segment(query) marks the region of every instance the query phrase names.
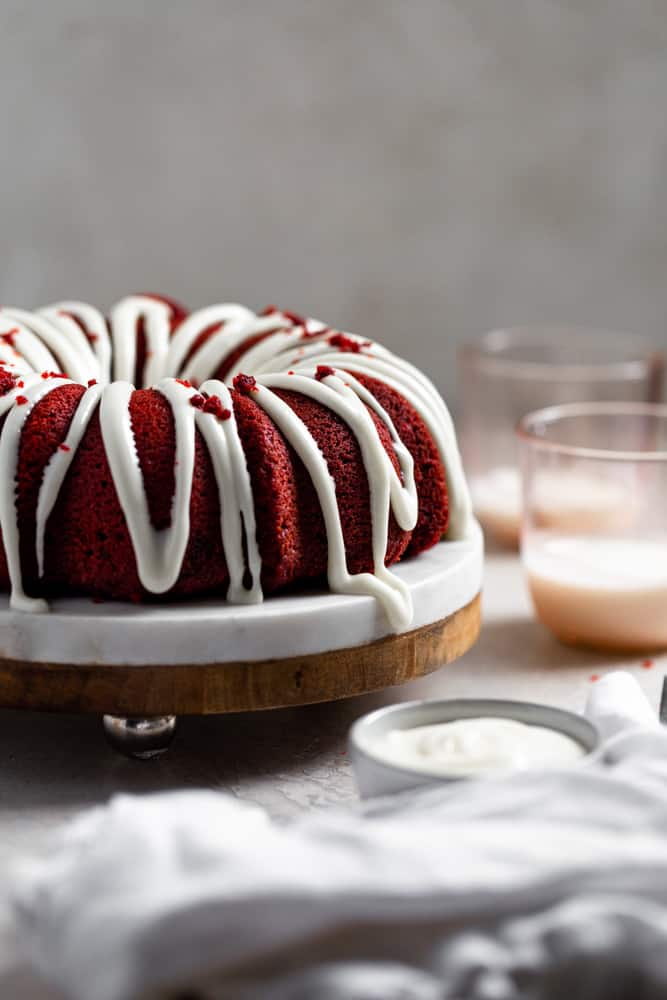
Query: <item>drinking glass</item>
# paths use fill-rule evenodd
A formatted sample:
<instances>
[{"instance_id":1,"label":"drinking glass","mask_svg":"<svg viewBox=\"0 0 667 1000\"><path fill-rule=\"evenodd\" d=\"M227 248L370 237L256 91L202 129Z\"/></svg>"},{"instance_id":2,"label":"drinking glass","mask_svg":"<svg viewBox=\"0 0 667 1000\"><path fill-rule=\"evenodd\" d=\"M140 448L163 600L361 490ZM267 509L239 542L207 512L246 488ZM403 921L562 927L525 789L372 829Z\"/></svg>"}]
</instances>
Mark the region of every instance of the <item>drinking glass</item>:
<instances>
[{"instance_id":1,"label":"drinking glass","mask_svg":"<svg viewBox=\"0 0 667 1000\"><path fill-rule=\"evenodd\" d=\"M517 429L522 476L523 512L521 535L521 557L537 616L558 638L567 643L617 651L645 651L667 647L667 406L626 402L597 402L549 407L523 417Z\"/></svg>"},{"instance_id":2,"label":"drinking glass","mask_svg":"<svg viewBox=\"0 0 667 1000\"><path fill-rule=\"evenodd\" d=\"M460 357L463 393L461 440L464 460L476 513L489 536L497 542L516 547L518 543L521 511L521 494L515 433L516 424L524 414L551 404L612 400L658 402L662 399L663 357L648 340L629 334L569 326L526 326L493 331L463 348Z\"/></svg>"}]
</instances>

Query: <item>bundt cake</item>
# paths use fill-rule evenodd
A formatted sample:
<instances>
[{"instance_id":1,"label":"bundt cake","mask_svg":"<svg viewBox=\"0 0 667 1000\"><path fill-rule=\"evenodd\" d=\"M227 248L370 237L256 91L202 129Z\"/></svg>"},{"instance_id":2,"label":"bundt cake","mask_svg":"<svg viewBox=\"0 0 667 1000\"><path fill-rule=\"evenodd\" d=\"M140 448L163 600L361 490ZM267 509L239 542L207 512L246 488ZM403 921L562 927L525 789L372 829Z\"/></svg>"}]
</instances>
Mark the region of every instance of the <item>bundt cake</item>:
<instances>
[{"instance_id":1,"label":"bundt cake","mask_svg":"<svg viewBox=\"0 0 667 1000\"><path fill-rule=\"evenodd\" d=\"M138 600L219 594L234 602L256 602L275 590L326 578L332 591L376 596L396 630L408 627L413 616L408 590L388 568L406 554L415 555L441 540L465 537L470 521L470 505L451 418L436 389L421 372L376 343L272 306L259 315L235 303L214 305L189 314L170 298L147 294L125 297L105 316L91 305L69 300L32 312L9 308L0 309L0 589L9 589L12 609L44 612L49 596L87 594L96 599Z\"/></svg>"}]
</instances>

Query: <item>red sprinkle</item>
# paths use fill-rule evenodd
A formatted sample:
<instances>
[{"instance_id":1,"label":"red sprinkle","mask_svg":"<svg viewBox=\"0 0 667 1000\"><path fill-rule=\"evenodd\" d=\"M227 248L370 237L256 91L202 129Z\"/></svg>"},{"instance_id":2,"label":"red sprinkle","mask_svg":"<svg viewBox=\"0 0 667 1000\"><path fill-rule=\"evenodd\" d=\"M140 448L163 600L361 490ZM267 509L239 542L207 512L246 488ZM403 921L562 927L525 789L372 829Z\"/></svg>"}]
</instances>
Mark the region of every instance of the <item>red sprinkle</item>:
<instances>
[{"instance_id":1,"label":"red sprinkle","mask_svg":"<svg viewBox=\"0 0 667 1000\"><path fill-rule=\"evenodd\" d=\"M15 399L15 403L18 405L24 405L28 403L29 402L28 398L22 395L18 395Z\"/></svg>"},{"instance_id":2,"label":"red sprinkle","mask_svg":"<svg viewBox=\"0 0 667 1000\"><path fill-rule=\"evenodd\" d=\"M203 408L203 412L211 414L219 420L223 421L231 418L231 411L223 406L219 397L212 394L205 402Z\"/></svg>"},{"instance_id":3,"label":"red sprinkle","mask_svg":"<svg viewBox=\"0 0 667 1000\"><path fill-rule=\"evenodd\" d=\"M89 382L87 383L88 387L92 387L96 385L97 384L97 380L93 378L87 381Z\"/></svg>"},{"instance_id":4,"label":"red sprinkle","mask_svg":"<svg viewBox=\"0 0 667 1000\"><path fill-rule=\"evenodd\" d=\"M591 674L589 678L590 682L596 682L600 680L600 675L598 674Z\"/></svg>"},{"instance_id":5,"label":"red sprinkle","mask_svg":"<svg viewBox=\"0 0 667 1000\"><path fill-rule=\"evenodd\" d=\"M306 332L306 327L307 319L292 310L282 309L274 305L270 305L265 308L260 315L267 316L277 313L281 313L286 318L295 326L299 326L304 328L304 332L303 336L308 336L312 335Z\"/></svg>"},{"instance_id":6,"label":"red sprinkle","mask_svg":"<svg viewBox=\"0 0 667 1000\"><path fill-rule=\"evenodd\" d=\"M6 343L13 348L15 345L15 339L20 329L15 327L4 333L0 335L0 340Z\"/></svg>"},{"instance_id":7,"label":"red sprinkle","mask_svg":"<svg viewBox=\"0 0 667 1000\"><path fill-rule=\"evenodd\" d=\"M646 659L642 661L641 665L643 669L652 669L654 665L654 661L651 659Z\"/></svg>"},{"instance_id":8,"label":"red sprinkle","mask_svg":"<svg viewBox=\"0 0 667 1000\"><path fill-rule=\"evenodd\" d=\"M192 385L190 381L182 379L177 378L175 381L186 388L192 388Z\"/></svg>"},{"instance_id":9,"label":"red sprinkle","mask_svg":"<svg viewBox=\"0 0 667 1000\"><path fill-rule=\"evenodd\" d=\"M285 317L291 321L293 325L298 326L302 326L305 328L307 320L299 314L290 310L280 310Z\"/></svg>"},{"instance_id":10,"label":"red sprinkle","mask_svg":"<svg viewBox=\"0 0 667 1000\"><path fill-rule=\"evenodd\" d=\"M59 444L59 449L64 452L70 452L71 450L70 446L69 446L64 443Z\"/></svg>"},{"instance_id":11,"label":"red sprinkle","mask_svg":"<svg viewBox=\"0 0 667 1000\"><path fill-rule=\"evenodd\" d=\"M234 388L238 391L247 394L258 391L256 380L252 375L240 374L234 378L233 383Z\"/></svg>"},{"instance_id":12,"label":"red sprinkle","mask_svg":"<svg viewBox=\"0 0 667 1000\"><path fill-rule=\"evenodd\" d=\"M360 353L362 349L372 346L370 341L357 341L343 333L333 333L328 338L328 343L342 352L353 353Z\"/></svg>"},{"instance_id":13,"label":"red sprinkle","mask_svg":"<svg viewBox=\"0 0 667 1000\"><path fill-rule=\"evenodd\" d=\"M308 339L320 336L322 336L327 333L332 329L329 327L322 327L318 329L314 330L308 330L305 326L301 335L301 339Z\"/></svg>"},{"instance_id":14,"label":"red sprinkle","mask_svg":"<svg viewBox=\"0 0 667 1000\"><path fill-rule=\"evenodd\" d=\"M315 378L320 381L329 376L335 375L336 373L334 369L328 366L324 365L318 365L316 371Z\"/></svg>"}]
</instances>

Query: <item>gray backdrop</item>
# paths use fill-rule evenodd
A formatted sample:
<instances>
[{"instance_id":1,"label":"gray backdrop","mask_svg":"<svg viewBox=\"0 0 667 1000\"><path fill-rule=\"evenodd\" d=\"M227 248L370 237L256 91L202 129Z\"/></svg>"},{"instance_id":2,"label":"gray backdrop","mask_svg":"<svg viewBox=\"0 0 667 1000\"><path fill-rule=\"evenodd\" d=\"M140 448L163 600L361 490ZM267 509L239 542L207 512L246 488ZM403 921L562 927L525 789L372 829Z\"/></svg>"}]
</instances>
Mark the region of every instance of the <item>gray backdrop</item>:
<instances>
[{"instance_id":1,"label":"gray backdrop","mask_svg":"<svg viewBox=\"0 0 667 1000\"><path fill-rule=\"evenodd\" d=\"M162 290L195 305L223 299L287 305L401 348L455 394L455 342L491 326L539 320L597 323L665 336L667 241L665 185L667 158L667 3L661 0L332 0L0 0L1 247L0 302L29 306L64 296L84 297L105 306L128 290Z\"/></svg>"}]
</instances>

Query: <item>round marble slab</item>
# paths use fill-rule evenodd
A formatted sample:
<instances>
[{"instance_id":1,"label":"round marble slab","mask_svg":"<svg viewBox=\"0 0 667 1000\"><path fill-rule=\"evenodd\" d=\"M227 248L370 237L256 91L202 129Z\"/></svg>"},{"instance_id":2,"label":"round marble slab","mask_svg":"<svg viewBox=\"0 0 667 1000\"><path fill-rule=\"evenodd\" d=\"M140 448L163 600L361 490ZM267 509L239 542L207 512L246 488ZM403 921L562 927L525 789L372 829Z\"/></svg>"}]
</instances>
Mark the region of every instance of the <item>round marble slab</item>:
<instances>
[{"instance_id":1,"label":"round marble slab","mask_svg":"<svg viewBox=\"0 0 667 1000\"><path fill-rule=\"evenodd\" d=\"M237 606L211 600L159 605L97 604L87 599L54 600L49 615L32 615L9 611L7 597L0 598L0 707L99 712L126 715L193 714L248 710L331 700L408 681L462 655L476 639L480 622L479 595L482 580L483 544L481 532L476 524L468 540L443 543L393 569L410 587L415 611L410 631L393 634L381 608L373 598L312 591L269 598L264 604Z\"/></svg>"}]
</instances>

